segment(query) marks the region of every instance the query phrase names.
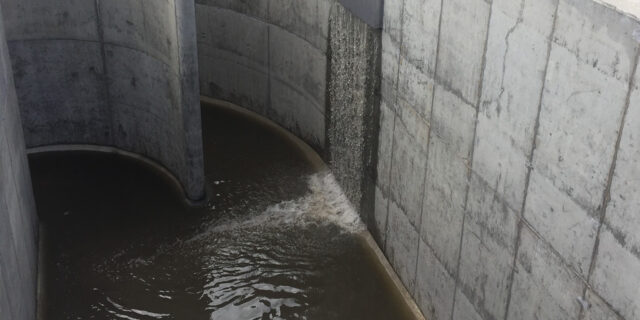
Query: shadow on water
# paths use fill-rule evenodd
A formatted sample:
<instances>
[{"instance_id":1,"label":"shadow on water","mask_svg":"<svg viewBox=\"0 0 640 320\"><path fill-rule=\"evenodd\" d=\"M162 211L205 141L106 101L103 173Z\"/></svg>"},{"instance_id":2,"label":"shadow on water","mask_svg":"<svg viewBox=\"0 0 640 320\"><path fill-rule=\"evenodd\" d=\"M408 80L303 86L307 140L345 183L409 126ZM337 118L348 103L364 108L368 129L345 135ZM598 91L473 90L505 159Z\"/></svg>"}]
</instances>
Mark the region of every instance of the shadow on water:
<instances>
[{"instance_id":1,"label":"shadow on water","mask_svg":"<svg viewBox=\"0 0 640 320\"><path fill-rule=\"evenodd\" d=\"M43 319L404 319L406 310L392 298L380 272L375 268L365 246L349 229L353 224L328 223L316 211L343 212L326 175L318 176L314 168L298 150L286 139L232 111L205 105L203 112L206 178L210 201L205 208L189 208L183 205L179 194L165 177L141 163L115 155L86 152L53 152L30 155L30 161L35 193L43 231L43 302L40 312Z\"/></svg>"}]
</instances>

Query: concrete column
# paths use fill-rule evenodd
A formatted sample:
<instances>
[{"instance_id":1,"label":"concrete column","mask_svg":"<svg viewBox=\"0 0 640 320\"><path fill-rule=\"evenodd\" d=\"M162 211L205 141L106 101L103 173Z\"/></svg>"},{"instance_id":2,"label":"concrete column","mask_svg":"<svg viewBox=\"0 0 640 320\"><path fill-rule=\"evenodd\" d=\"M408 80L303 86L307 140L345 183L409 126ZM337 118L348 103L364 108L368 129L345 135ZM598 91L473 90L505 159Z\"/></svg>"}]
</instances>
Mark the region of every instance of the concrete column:
<instances>
[{"instance_id":1,"label":"concrete column","mask_svg":"<svg viewBox=\"0 0 640 320\"><path fill-rule=\"evenodd\" d=\"M37 262L37 219L24 143L23 133L9 56L7 49L3 23L0 23L0 319L14 319L35 320L36 314Z\"/></svg>"},{"instance_id":2,"label":"concrete column","mask_svg":"<svg viewBox=\"0 0 640 320\"><path fill-rule=\"evenodd\" d=\"M164 167L176 177L190 200L200 200L204 195L198 87L194 83L197 78L197 64L195 60L195 13L191 1L96 0L90 1L2 0L11 56L28 147L58 146L61 150L76 145L93 145L108 146L141 155Z\"/></svg>"}]
</instances>

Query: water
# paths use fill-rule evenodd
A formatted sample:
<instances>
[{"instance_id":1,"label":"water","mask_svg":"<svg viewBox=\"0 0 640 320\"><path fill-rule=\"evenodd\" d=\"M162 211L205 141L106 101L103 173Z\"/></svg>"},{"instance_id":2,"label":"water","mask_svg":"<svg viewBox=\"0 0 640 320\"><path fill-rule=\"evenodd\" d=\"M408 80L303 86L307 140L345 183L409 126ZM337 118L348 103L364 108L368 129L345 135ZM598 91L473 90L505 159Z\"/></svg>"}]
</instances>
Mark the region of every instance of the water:
<instances>
[{"instance_id":1,"label":"water","mask_svg":"<svg viewBox=\"0 0 640 320\"><path fill-rule=\"evenodd\" d=\"M178 194L164 177L140 164L117 156L85 152L37 154L30 157L35 194L43 228L43 300L41 312L45 319L409 319L408 312L377 267L371 254L356 233L364 228L330 174L319 171L286 139L236 113L206 106L203 113L206 177L211 201L203 208L188 208L183 205Z\"/></svg>"}]
</instances>

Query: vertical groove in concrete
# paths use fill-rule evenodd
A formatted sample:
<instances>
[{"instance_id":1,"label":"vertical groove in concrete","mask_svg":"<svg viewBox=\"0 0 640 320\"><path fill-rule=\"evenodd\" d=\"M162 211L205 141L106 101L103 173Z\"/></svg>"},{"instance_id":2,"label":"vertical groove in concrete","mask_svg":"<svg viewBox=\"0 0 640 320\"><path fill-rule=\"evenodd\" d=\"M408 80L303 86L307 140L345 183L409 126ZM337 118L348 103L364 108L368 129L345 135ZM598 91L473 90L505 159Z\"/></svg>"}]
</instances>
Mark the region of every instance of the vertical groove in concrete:
<instances>
[{"instance_id":1,"label":"vertical groove in concrete","mask_svg":"<svg viewBox=\"0 0 640 320\"><path fill-rule=\"evenodd\" d=\"M472 106L475 108L474 123L474 131L471 145L471 149L467 161L467 183L465 188L465 192L460 237L458 249L458 255L456 264L455 281L451 314L451 320L455 319L454 318L457 292L460 281L459 273L461 260L467 210L467 204L469 195L471 176L473 172L473 160L476 142L479 108L484 82L484 76L489 35L491 31L490 26L493 10L493 1L489 5L489 14L487 20L487 31L485 37L480 76L479 78L478 91L476 99L476 104Z\"/></svg>"},{"instance_id":2,"label":"vertical groove in concrete","mask_svg":"<svg viewBox=\"0 0 640 320\"><path fill-rule=\"evenodd\" d=\"M438 68L438 58L440 50L440 35L441 31L443 0L440 0L440 13L438 16L438 33L436 43L436 48L435 61L433 73L434 83L434 88L431 100L431 108L429 118L427 138L427 148L425 158L425 171L422 186L423 190L422 192L421 207L418 226L417 224L418 238L417 255L416 262L414 280L414 284L417 280L419 259L420 246L422 242L422 227L424 211L424 201L426 190L426 184L428 173L428 162L430 150L433 115L435 96L435 80ZM413 296L416 297L417 284L414 288Z\"/></svg>"},{"instance_id":3,"label":"vertical groove in concrete","mask_svg":"<svg viewBox=\"0 0 640 320\"><path fill-rule=\"evenodd\" d=\"M266 41L267 59L266 64L266 68L267 76L266 74L267 85L266 110L264 110L264 113L267 114L272 110L272 92L271 69L271 29L271 25L266 26L266 34L267 38ZM267 1L267 16L270 11L270 5L271 1Z\"/></svg>"},{"instance_id":4,"label":"vertical groove in concrete","mask_svg":"<svg viewBox=\"0 0 640 320\"><path fill-rule=\"evenodd\" d=\"M332 20L334 16L334 6L330 10L328 28L326 43L326 61L327 61L325 73L326 84L325 93L325 110L324 116L325 130L324 134L325 136L325 149L321 156L329 162L332 160L332 144L330 131L331 125L332 108L330 108L330 102L331 96L330 91L330 87L332 80L331 73L332 75L332 67L333 51L331 46L333 27ZM318 7L317 0L316 1L316 8Z\"/></svg>"},{"instance_id":5,"label":"vertical groove in concrete","mask_svg":"<svg viewBox=\"0 0 640 320\"><path fill-rule=\"evenodd\" d=\"M618 154L620 147L626 119L630 105L631 96L633 92L633 88L636 83L635 82L636 73L640 54L640 48L636 46L636 52L633 61L628 84L628 90L626 94L622 116L620 122L611 163L608 174L605 189L603 194L599 212L599 223L597 229L597 231L586 280L586 284L584 289L582 298L586 300L586 293L596 264L596 260L599 248L601 231L602 227L605 222L607 208L611 198L611 188L617 163ZM582 319L584 316L584 309L581 309L579 318ZM612 307L611 310L616 311Z\"/></svg>"},{"instance_id":6,"label":"vertical groove in concrete","mask_svg":"<svg viewBox=\"0 0 640 320\"><path fill-rule=\"evenodd\" d=\"M104 32L101 15L101 9L100 0L95 0L94 2L95 8L96 20L96 24L99 46L100 44L101 57L103 72L103 78L105 94L106 105L109 110L113 109L110 96L110 86L109 79L105 45L104 36ZM111 144L115 144L114 138L116 125L113 118L113 112L108 112L109 120L110 124L109 125L110 130L109 135L109 140Z\"/></svg>"},{"instance_id":7,"label":"vertical groove in concrete","mask_svg":"<svg viewBox=\"0 0 640 320\"><path fill-rule=\"evenodd\" d=\"M0 319L35 319L37 312L38 262L38 223L26 153L20 110L16 93L12 62L9 53L5 24L0 20ZM0 7L0 18L5 11Z\"/></svg>"},{"instance_id":8,"label":"vertical groove in concrete","mask_svg":"<svg viewBox=\"0 0 640 320\"><path fill-rule=\"evenodd\" d=\"M511 272L507 279L508 281L508 292L506 305L505 309L504 320L507 320L511 303L513 283L515 274L517 258L519 252L522 228L524 227L524 212L527 199L531 173L533 168L533 159L536 147L537 147L537 139L540 123L540 118L542 107L542 101L544 94L547 73L549 66L551 52L556 26L559 4L560 0L557 0L552 24L552 28L548 38L548 43L545 67L542 76L542 86L540 92L538 103L538 107L535 120L531 146L528 156L527 163L527 170L525 178L524 192L523 199L519 214L514 250L514 255L512 263Z\"/></svg>"},{"instance_id":9,"label":"vertical groove in concrete","mask_svg":"<svg viewBox=\"0 0 640 320\"><path fill-rule=\"evenodd\" d=\"M402 48L404 36L403 34L404 28L404 15L406 0L402 0L402 7L400 17L400 35L398 51L397 67L393 92L394 92L394 104L391 108L393 113L393 127L391 141L391 151L388 176L389 188L387 191L387 202L385 227L385 231L383 237L383 245L385 253L388 252L387 241L389 230L389 209L391 200L391 192L390 188L391 174L393 166L393 157L395 149L395 136L397 116L398 92L400 65L402 61ZM386 0L391 1L393 0Z\"/></svg>"},{"instance_id":10,"label":"vertical groove in concrete","mask_svg":"<svg viewBox=\"0 0 640 320\"><path fill-rule=\"evenodd\" d=\"M190 200L195 201L201 201L206 197L204 187L204 166L201 123L200 108L199 80L197 46L197 33L195 23L195 2L188 0L174 0L174 10L176 25L176 35L178 59L178 67L180 86L179 91L180 97L183 132L184 154L184 166L186 179L184 188Z\"/></svg>"},{"instance_id":11,"label":"vertical groove in concrete","mask_svg":"<svg viewBox=\"0 0 640 320\"><path fill-rule=\"evenodd\" d=\"M389 214L390 216L389 210L391 199L391 195L390 190L387 190L387 196L385 226L385 230L382 236L382 246L386 254L388 249L387 245L387 241L389 230ZM390 157L393 158L394 150L395 146L394 139L397 116L394 111L393 120L392 130L391 145L391 153ZM393 161L390 161L388 177L390 181L391 176L391 169L393 165Z\"/></svg>"}]
</instances>

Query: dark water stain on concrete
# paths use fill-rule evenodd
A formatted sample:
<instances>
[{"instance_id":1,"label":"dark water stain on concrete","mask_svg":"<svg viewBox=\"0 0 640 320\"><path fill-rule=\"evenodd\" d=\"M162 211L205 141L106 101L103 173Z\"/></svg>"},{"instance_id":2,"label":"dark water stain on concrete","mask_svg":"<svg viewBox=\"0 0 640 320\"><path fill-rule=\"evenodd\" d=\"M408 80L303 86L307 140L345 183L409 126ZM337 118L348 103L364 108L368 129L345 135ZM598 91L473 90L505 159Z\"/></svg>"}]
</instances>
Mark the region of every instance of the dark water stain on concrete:
<instances>
[{"instance_id":1,"label":"dark water stain on concrete","mask_svg":"<svg viewBox=\"0 0 640 320\"><path fill-rule=\"evenodd\" d=\"M372 258L359 238L331 223L299 224L242 223L260 215L273 205L300 198L309 192L308 176L314 173L313 166L285 139L233 112L205 106L202 111L207 185L211 200L206 208L188 208L164 177L140 163L114 155L83 152L34 154L30 158L35 193L43 227L43 301L41 313L44 319L405 319L407 312L404 306L396 303L379 270L373 267Z\"/></svg>"}]
</instances>

